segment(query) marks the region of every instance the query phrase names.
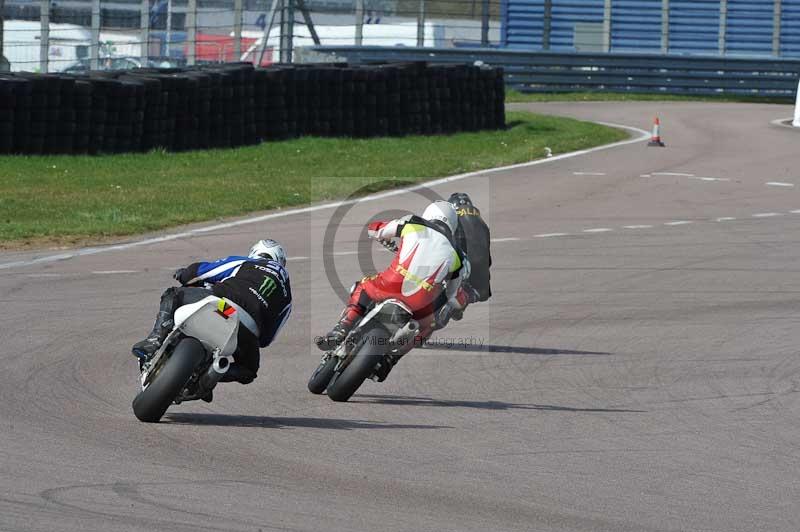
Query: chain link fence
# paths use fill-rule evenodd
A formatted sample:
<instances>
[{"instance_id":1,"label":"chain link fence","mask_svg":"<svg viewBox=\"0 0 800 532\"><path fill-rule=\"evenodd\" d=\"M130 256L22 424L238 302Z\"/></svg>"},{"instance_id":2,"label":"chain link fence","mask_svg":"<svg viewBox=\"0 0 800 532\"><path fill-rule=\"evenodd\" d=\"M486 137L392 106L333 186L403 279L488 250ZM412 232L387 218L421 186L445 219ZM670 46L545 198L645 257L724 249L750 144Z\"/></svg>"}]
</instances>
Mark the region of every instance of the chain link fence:
<instances>
[{"instance_id":1,"label":"chain link fence","mask_svg":"<svg viewBox=\"0 0 800 532\"><path fill-rule=\"evenodd\" d=\"M0 53L8 63L0 63L0 69L39 72L84 72L90 70L113 70L153 67L165 68L228 62L247 62L258 66L292 62L297 49L313 45L374 45L404 47L451 47L498 46L500 39L500 0L0 0Z\"/></svg>"}]
</instances>

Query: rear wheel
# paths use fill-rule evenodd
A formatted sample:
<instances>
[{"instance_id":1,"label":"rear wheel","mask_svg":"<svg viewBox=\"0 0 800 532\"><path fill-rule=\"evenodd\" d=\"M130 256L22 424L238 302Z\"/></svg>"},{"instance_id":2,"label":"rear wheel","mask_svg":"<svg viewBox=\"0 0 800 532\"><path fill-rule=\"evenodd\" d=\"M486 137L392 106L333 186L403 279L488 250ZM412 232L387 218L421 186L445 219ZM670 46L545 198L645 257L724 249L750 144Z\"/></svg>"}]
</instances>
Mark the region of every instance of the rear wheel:
<instances>
[{"instance_id":1,"label":"rear wheel","mask_svg":"<svg viewBox=\"0 0 800 532\"><path fill-rule=\"evenodd\" d=\"M169 359L164 362L163 366L149 386L135 397L132 404L133 410L139 421L157 423L189 380L196 367L204 360L206 353L200 342L193 338L184 338L178 343Z\"/></svg>"},{"instance_id":2,"label":"rear wheel","mask_svg":"<svg viewBox=\"0 0 800 532\"><path fill-rule=\"evenodd\" d=\"M356 352L352 361L341 373L334 376L327 388L327 394L333 401L340 402L347 401L357 390L364 381L374 370L383 357L388 347L389 332L381 327L376 327L365 332L359 342L354 348Z\"/></svg>"},{"instance_id":3,"label":"rear wheel","mask_svg":"<svg viewBox=\"0 0 800 532\"><path fill-rule=\"evenodd\" d=\"M330 356L326 361L318 365L308 382L308 388L311 393L316 394L322 394L325 390L334 374L336 365L339 359L334 356Z\"/></svg>"}]
</instances>

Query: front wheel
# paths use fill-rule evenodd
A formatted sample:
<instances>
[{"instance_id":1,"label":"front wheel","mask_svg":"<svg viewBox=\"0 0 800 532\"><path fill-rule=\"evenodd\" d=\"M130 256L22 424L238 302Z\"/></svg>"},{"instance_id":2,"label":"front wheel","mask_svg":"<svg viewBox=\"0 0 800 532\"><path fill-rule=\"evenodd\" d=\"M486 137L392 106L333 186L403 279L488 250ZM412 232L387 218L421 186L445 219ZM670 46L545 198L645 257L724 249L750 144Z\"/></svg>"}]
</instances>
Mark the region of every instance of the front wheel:
<instances>
[{"instance_id":1,"label":"front wheel","mask_svg":"<svg viewBox=\"0 0 800 532\"><path fill-rule=\"evenodd\" d=\"M132 402L133 411L140 421L153 423L158 422L191 377L197 366L204 360L206 353L200 342L193 338L184 338L178 343L169 359L165 361L163 366L148 387L139 393Z\"/></svg>"},{"instance_id":2,"label":"front wheel","mask_svg":"<svg viewBox=\"0 0 800 532\"><path fill-rule=\"evenodd\" d=\"M337 402L345 402L353 395L364 381L374 370L383 357L388 347L389 333L383 327L376 327L365 332L359 342L354 348L355 352L353 359L341 373L334 376L327 388L327 393L330 399Z\"/></svg>"},{"instance_id":3,"label":"front wheel","mask_svg":"<svg viewBox=\"0 0 800 532\"><path fill-rule=\"evenodd\" d=\"M308 382L308 388L311 393L316 394L322 394L327 387L335 371L336 366L339 359L334 356L330 356L326 361L318 365Z\"/></svg>"}]
</instances>

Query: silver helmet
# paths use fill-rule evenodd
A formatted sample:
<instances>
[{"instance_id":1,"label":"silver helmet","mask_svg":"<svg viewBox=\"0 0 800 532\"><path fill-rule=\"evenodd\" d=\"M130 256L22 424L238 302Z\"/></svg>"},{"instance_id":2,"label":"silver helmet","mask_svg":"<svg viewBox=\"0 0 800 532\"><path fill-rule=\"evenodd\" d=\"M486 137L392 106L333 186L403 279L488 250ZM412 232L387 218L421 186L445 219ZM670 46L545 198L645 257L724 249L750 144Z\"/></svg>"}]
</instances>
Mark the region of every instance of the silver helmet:
<instances>
[{"instance_id":1,"label":"silver helmet","mask_svg":"<svg viewBox=\"0 0 800 532\"><path fill-rule=\"evenodd\" d=\"M280 243L274 240L268 239L257 241L252 247L248 255L249 258L268 258L273 260L285 267L286 261L286 252Z\"/></svg>"},{"instance_id":2,"label":"silver helmet","mask_svg":"<svg viewBox=\"0 0 800 532\"><path fill-rule=\"evenodd\" d=\"M454 208L449 202L442 200L437 200L429 205L422 214L423 219L434 222L438 221L443 223L450 229L451 233L455 233L459 223L457 214Z\"/></svg>"}]
</instances>

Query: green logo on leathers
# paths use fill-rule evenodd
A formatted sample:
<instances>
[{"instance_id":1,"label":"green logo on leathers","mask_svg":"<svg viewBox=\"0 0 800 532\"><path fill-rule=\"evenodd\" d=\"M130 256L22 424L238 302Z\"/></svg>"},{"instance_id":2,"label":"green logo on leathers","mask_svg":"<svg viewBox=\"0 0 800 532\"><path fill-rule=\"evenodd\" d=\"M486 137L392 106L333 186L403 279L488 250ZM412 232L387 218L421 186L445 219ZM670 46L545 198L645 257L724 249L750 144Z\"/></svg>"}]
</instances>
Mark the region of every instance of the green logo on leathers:
<instances>
[{"instance_id":1,"label":"green logo on leathers","mask_svg":"<svg viewBox=\"0 0 800 532\"><path fill-rule=\"evenodd\" d=\"M263 282L258 290L259 294L263 297L268 297L274 292L277 287L275 280L268 276L265 276Z\"/></svg>"}]
</instances>

